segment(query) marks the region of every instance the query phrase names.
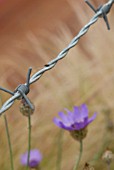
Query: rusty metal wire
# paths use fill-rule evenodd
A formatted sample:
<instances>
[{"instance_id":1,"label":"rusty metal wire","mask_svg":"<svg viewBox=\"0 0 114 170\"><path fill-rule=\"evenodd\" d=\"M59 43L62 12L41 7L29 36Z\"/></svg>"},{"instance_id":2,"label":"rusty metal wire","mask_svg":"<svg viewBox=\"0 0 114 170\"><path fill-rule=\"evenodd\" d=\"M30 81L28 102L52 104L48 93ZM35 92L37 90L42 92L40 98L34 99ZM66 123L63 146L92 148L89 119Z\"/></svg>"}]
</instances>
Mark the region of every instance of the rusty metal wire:
<instances>
[{"instance_id":1,"label":"rusty metal wire","mask_svg":"<svg viewBox=\"0 0 114 170\"><path fill-rule=\"evenodd\" d=\"M30 68L29 67L27 78L27 82L24 84L19 85L14 92L11 92L11 91L4 88L0 87L0 90L2 90L12 95L12 97L7 100L3 105L0 110L0 115L12 106L12 105L16 99L20 99L24 98L26 102L27 102L31 109L32 109L32 105L30 101L29 100L26 95L29 93L30 88L30 84L31 84L37 81L43 74L45 72L51 69L56 65L58 61L62 59L68 54L69 50L75 46L78 42L81 37L85 34L86 34L90 27L92 25L97 21L99 17L104 19L104 20L106 24L108 29L110 29L107 17L108 12L109 13L112 6L114 2L114 0L110 0L105 4L97 9L96 9L86 0L85 1L91 8L95 13L95 14L91 20L90 19L89 23L84 26L80 31L76 37L74 37L67 47L60 52L56 58L52 60L48 63L40 70L37 72L30 78L30 74L32 69Z\"/></svg>"}]
</instances>

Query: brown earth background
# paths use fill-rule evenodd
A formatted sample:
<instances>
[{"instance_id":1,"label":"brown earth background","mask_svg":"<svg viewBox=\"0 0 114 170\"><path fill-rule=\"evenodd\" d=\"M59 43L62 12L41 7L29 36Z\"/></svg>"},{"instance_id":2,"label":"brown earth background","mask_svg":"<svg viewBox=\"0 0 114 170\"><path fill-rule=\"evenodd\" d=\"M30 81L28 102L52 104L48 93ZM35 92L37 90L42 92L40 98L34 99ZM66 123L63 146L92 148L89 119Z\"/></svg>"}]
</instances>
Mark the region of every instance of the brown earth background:
<instances>
[{"instance_id":1,"label":"brown earth background","mask_svg":"<svg viewBox=\"0 0 114 170\"><path fill-rule=\"evenodd\" d=\"M43 153L43 160L41 164L41 170L56 170L57 149L58 147L57 143L59 134L59 128L56 127L52 121L59 111L63 111L65 107L71 110L74 105L79 105L85 102L88 106L90 111L90 115L97 110L98 114L97 118L88 128L88 135L84 142L84 152L80 166L80 170L82 170L85 162L90 162L94 165L96 170L105 170L106 166L101 159L102 152L108 147L114 152L114 142L113 138L114 134L113 128L114 118L114 85L114 52L113 48L114 40L114 6L108 16L111 29L109 32L102 18L91 27L88 33L82 37L77 46L70 50L67 57L60 61L58 63L53 69L43 75L39 81L31 85L31 90L28 96L34 104L36 109L34 114L32 117L32 148L37 148ZM31 1L33 0L1 0L0 3L0 80L0 86L7 88L13 91L19 83L25 83L26 79L26 75L29 67L32 66L34 73L42 68L47 62L56 57L59 52L67 46L72 39L80 30L92 17L94 14L88 6L83 1L77 0L49 0L43 1L37 0ZM24 169L20 164L20 155L27 150L27 118L21 115L19 108L20 102L16 101L14 105L7 111L5 113L8 119L11 136L15 166L16 170ZM75 162L75 157L78 157L79 151L79 144L71 138L68 132L65 132L63 138L63 157L61 170L71 170ZM3 116L1 116L0 125L0 169L5 170L10 170L9 154ZM94 0L90 2L96 7L105 2L104 0ZM4 102L11 96L1 91L2 102ZM112 163L111 169L113 170L114 166L114 163Z\"/></svg>"}]
</instances>

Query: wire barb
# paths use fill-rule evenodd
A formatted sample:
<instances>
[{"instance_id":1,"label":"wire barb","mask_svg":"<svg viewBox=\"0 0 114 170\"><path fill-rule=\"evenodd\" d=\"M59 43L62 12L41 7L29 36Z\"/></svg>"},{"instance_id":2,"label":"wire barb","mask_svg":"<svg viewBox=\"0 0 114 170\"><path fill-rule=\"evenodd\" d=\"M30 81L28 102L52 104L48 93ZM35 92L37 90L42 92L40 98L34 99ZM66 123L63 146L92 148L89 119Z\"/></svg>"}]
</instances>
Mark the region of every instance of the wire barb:
<instances>
[{"instance_id":1,"label":"wire barb","mask_svg":"<svg viewBox=\"0 0 114 170\"><path fill-rule=\"evenodd\" d=\"M28 90L30 85L29 83L30 79L30 75L32 71L32 67L30 67L28 71L27 78L27 82L26 80L27 84Z\"/></svg>"},{"instance_id":2,"label":"wire barb","mask_svg":"<svg viewBox=\"0 0 114 170\"><path fill-rule=\"evenodd\" d=\"M1 90L8 93L12 95L14 95L14 92L11 91L2 87L0 87L0 91Z\"/></svg>"},{"instance_id":3,"label":"wire barb","mask_svg":"<svg viewBox=\"0 0 114 170\"><path fill-rule=\"evenodd\" d=\"M107 17L106 13L107 14L109 13L112 6L114 2L114 0L110 0L105 4L104 5L99 7L97 10L90 4L88 0L85 0L85 1L92 9L95 13L95 14L91 20L90 20L88 24L87 24L79 31L78 35L74 37L67 47L60 52L56 58L52 60L43 67L45 68L43 68L37 72L30 78L30 73L31 75L32 68L29 68L28 72L27 77L26 83L24 84L19 85L14 92L12 92L9 90L5 89L1 87L0 86L0 90L2 90L12 95L12 97L7 100L0 109L0 115L12 106L12 105L16 99L24 99L30 107L32 110L33 108L33 106L30 101L27 97L26 95L29 93L30 89L30 84L34 83L35 82L47 71L51 69L56 65L58 61L62 59L68 54L69 50L75 46L77 46L76 45L81 37L86 34L90 27L92 25L97 21L99 17L103 17L105 22L106 22L107 28L110 29Z\"/></svg>"},{"instance_id":4,"label":"wire barb","mask_svg":"<svg viewBox=\"0 0 114 170\"><path fill-rule=\"evenodd\" d=\"M102 14L98 17L103 17L104 20L106 24L108 30L110 30L110 26L108 21L107 14L109 13L113 3L114 3L114 0L110 0L109 2L111 3L109 5L105 4L106 5L100 5L96 10L91 3L87 0L85 0L85 1L90 8L96 13L100 11L102 11Z\"/></svg>"}]
</instances>

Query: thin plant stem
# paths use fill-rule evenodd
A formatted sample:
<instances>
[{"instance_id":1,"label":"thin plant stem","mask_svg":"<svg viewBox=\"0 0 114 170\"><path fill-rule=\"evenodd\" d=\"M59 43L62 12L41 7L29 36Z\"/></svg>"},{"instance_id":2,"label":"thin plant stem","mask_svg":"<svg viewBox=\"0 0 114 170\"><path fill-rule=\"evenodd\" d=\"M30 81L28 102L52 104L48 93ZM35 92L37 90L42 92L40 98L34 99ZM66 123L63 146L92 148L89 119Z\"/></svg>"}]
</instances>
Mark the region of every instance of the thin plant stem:
<instances>
[{"instance_id":1,"label":"thin plant stem","mask_svg":"<svg viewBox=\"0 0 114 170\"><path fill-rule=\"evenodd\" d=\"M8 123L5 113L3 117L4 117L4 120L5 126L7 138L9 150L10 158L11 170L14 170L13 155L12 148L10 136L8 124ZM2 99L0 95L0 104L2 107Z\"/></svg>"},{"instance_id":2,"label":"thin plant stem","mask_svg":"<svg viewBox=\"0 0 114 170\"><path fill-rule=\"evenodd\" d=\"M9 148L10 158L11 170L14 170L13 157L12 147L11 143L9 130L8 123L5 113L4 115L4 119L6 131L8 143Z\"/></svg>"},{"instance_id":3,"label":"thin plant stem","mask_svg":"<svg viewBox=\"0 0 114 170\"><path fill-rule=\"evenodd\" d=\"M30 169L29 168L29 161L30 157L31 143L31 115L29 113L28 118L28 153L27 162L27 166L26 170Z\"/></svg>"},{"instance_id":4,"label":"thin plant stem","mask_svg":"<svg viewBox=\"0 0 114 170\"><path fill-rule=\"evenodd\" d=\"M107 170L110 170L110 163L107 163Z\"/></svg>"},{"instance_id":5,"label":"thin plant stem","mask_svg":"<svg viewBox=\"0 0 114 170\"><path fill-rule=\"evenodd\" d=\"M75 166L74 166L73 170L77 170L79 166L80 161L82 156L83 148L83 143L81 139L80 144L80 151L78 159L76 162Z\"/></svg>"},{"instance_id":6,"label":"thin plant stem","mask_svg":"<svg viewBox=\"0 0 114 170\"><path fill-rule=\"evenodd\" d=\"M64 133L63 129L60 129L60 131L58 137L57 146L58 144L57 157L56 166L56 170L61 170L61 166L62 156L62 151L63 137L63 133Z\"/></svg>"}]
</instances>

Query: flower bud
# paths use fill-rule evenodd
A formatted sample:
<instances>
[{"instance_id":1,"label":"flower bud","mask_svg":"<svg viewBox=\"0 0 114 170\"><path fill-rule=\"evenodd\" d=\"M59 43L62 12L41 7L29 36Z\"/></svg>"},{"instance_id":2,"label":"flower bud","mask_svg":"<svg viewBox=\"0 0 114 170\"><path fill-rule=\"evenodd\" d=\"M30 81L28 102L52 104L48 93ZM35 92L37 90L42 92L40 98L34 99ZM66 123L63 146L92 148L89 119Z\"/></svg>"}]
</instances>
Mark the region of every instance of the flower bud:
<instances>
[{"instance_id":1,"label":"flower bud","mask_svg":"<svg viewBox=\"0 0 114 170\"><path fill-rule=\"evenodd\" d=\"M33 109L31 109L29 105L28 105L24 99L23 98L21 104L19 108L20 108L20 111L23 115L28 117L28 116L33 114L35 109L34 105L33 104Z\"/></svg>"},{"instance_id":2,"label":"flower bud","mask_svg":"<svg viewBox=\"0 0 114 170\"><path fill-rule=\"evenodd\" d=\"M110 164L114 158L114 155L111 150L107 149L104 153L102 157L103 160L108 164Z\"/></svg>"}]
</instances>

